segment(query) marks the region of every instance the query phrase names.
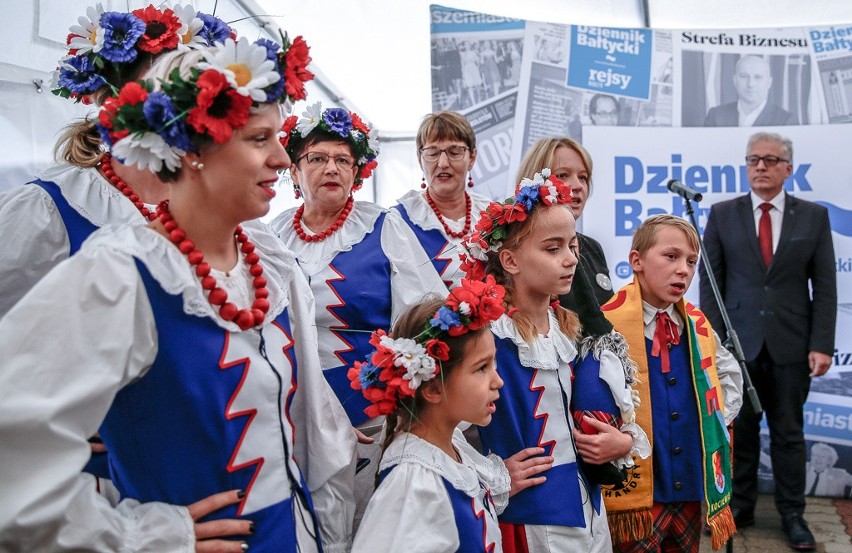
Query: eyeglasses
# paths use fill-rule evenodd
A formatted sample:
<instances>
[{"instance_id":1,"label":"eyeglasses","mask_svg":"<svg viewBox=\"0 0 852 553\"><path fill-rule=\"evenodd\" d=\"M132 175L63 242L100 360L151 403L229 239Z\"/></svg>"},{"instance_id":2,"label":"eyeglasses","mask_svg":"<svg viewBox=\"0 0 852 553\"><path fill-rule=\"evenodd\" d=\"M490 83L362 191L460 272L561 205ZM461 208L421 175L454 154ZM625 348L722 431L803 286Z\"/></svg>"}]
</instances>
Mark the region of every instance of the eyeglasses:
<instances>
[{"instance_id":1,"label":"eyeglasses","mask_svg":"<svg viewBox=\"0 0 852 553\"><path fill-rule=\"evenodd\" d=\"M420 151L422 157L425 161L432 162L438 161L442 153L446 153L449 160L457 161L462 159L470 148L466 146L453 145L444 149L436 147L431 147L421 148Z\"/></svg>"},{"instance_id":2,"label":"eyeglasses","mask_svg":"<svg viewBox=\"0 0 852 553\"><path fill-rule=\"evenodd\" d=\"M297 159L298 162L306 158L309 168L318 168L326 166L331 157L339 170L349 170L353 168L355 164L355 160L353 157L343 154L339 154L332 156L328 154L320 152L308 152Z\"/></svg>"},{"instance_id":3,"label":"eyeglasses","mask_svg":"<svg viewBox=\"0 0 852 553\"><path fill-rule=\"evenodd\" d=\"M772 155L764 156L749 155L744 158L748 166L757 166L762 159L766 167L773 167L781 162L789 163L789 160Z\"/></svg>"}]
</instances>

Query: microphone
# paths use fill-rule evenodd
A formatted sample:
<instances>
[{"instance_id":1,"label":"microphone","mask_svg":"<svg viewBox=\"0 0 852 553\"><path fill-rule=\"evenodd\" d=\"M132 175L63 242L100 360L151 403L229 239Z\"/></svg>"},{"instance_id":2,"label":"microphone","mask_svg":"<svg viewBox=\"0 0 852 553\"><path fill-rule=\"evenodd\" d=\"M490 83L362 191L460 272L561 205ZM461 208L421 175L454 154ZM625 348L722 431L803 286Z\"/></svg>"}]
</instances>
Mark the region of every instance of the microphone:
<instances>
[{"instance_id":1,"label":"microphone","mask_svg":"<svg viewBox=\"0 0 852 553\"><path fill-rule=\"evenodd\" d=\"M683 184L679 180L673 179L668 181L667 186L668 190L680 196L685 199L700 202L704 196L701 193Z\"/></svg>"}]
</instances>

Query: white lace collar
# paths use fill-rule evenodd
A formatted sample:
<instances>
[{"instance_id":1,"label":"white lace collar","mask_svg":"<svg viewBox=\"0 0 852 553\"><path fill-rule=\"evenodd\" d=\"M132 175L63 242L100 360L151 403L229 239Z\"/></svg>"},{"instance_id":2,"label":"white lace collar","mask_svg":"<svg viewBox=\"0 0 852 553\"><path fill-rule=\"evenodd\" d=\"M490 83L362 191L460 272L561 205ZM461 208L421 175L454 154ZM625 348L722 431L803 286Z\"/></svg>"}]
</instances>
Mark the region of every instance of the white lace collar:
<instances>
[{"instance_id":1,"label":"white lace collar","mask_svg":"<svg viewBox=\"0 0 852 553\"><path fill-rule=\"evenodd\" d=\"M518 348L520 362L523 366L536 369L557 370L561 364L569 363L577 357L577 348L573 341L564 335L558 327L558 322L552 310L548 310L549 322L549 331L547 335L539 335L530 345L525 341L519 332L513 320L505 314L491 324L492 331L496 337L502 339L509 338Z\"/></svg>"},{"instance_id":2,"label":"white lace collar","mask_svg":"<svg viewBox=\"0 0 852 553\"><path fill-rule=\"evenodd\" d=\"M434 445L410 433L403 432L397 435L383 454L379 469L380 471L404 463L415 464L433 472L447 480L454 488L473 498L480 497L482 490L476 468L465 447L456 446L462 462L458 463L443 451ZM454 433L454 444L458 438Z\"/></svg>"},{"instance_id":3,"label":"white lace collar","mask_svg":"<svg viewBox=\"0 0 852 553\"><path fill-rule=\"evenodd\" d=\"M41 180L53 182L58 186L63 196L73 208L96 227L101 227L113 224L131 222L142 224L147 222L133 203L101 175L96 168L81 168L71 165L63 164L50 167L38 175ZM155 206L147 206L153 210Z\"/></svg>"},{"instance_id":4,"label":"white lace collar","mask_svg":"<svg viewBox=\"0 0 852 553\"><path fill-rule=\"evenodd\" d=\"M308 243L299 238L292 226L293 217L297 208L291 208L279 215L270 223L270 227L279 236L286 246L295 253L304 272L311 277L328 266L335 256L342 252L351 250L355 245L360 243L368 233L372 232L379 216L387 211L379 205L368 202L356 201L343 226L324 241ZM306 230L312 233L314 229L309 229L303 226Z\"/></svg>"},{"instance_id":5,"label":"white lace collar","mask_svg":"<svg viewBox=\"0 0 852 553\"><path fill-rule=\"evenodd\" d=\"M424 230L439 230L444 234L443 226L437 216L428 204L423 191L411 190L396 201L404 207L411 221ZM471 224L475 225L478 219L478 214L489 206L490 200L478 194L469 192L471 199ZM454 220L444 217L445 221L454 233L463 230L465 218Z\"/></svg>"},{"instance_id":6,"label":"white lace collar","mask_svg":"<svg viewBox=\"0 0 852 553\"><path fill-rule=\"evenodd\" d=\"M86 243L88 247L104 247L127 253L140 260L167 293L182 296L184 312L189 315L211 318L220 327L230 331L239 331L238 325L223 320L208 301L197 276L184 255L164 236L146 226L124 225L110 228L110 232L96 232ZM273 321L289 304L289 288L296 266L294 254L283 247L278 239L259 221L251 221L242 225L260 255L269 294L270 308L266 318L266 322Z\"/></svg>"}]
</instances>

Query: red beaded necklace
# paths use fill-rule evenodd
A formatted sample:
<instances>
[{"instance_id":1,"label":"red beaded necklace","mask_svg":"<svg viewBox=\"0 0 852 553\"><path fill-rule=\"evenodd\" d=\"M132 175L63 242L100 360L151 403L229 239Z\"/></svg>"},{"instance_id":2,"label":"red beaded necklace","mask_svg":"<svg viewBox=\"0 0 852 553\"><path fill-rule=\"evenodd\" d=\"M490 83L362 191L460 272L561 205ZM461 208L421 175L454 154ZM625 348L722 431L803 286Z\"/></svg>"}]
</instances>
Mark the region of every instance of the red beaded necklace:
<instances>
[{"instance_id":1,"label":"red beaded necklace","mask_svg":"<svg viewBox=\"0 0 852 553\"><path fill-rule=\"evenodd\" d=\"M430 195L428 189L425 192L425 196L428 204L435 214L442 225L446 234L450 237L459 239L469 234L471 222L471 198L465 191L465 224L463 229L459 232L453 232L446 223L438 207Z\"/></svg>"},{"instance_id":2,"label":"red beaded necklace","mask_svg":"<svg viewBox=\"0 0 852 553\"><path fill-rule=\"evenodd\" d=\"M144 204L139 197L133 190L129 184L116 175L112 167L110 153L105 153L100 162L100 168L104 175L109 181L112 184L129 199L147 220L152 221L157 217L156 213L151 212Z\"/></svg>"},{"instance_id":3,"label":"red beaded necklace","mask_svg":"<svg viewBox=\"0 0 852 553\"><path fill-rule=\"evenodd\" d=\"M305 232L301 224L301 220L303 216L305 208L305 204L301 205L294 214L293 223L294 230L301 240L308 242L317 242L325 240L341 227L346 220L352 209L354 200L350 195L342 211L335 222L325 230L317 234L309 235Z\"/></svg>"},{"instance_id":4,"label":"red beaded necklace","mask_svg":"<svg viewBox=\"0 0 852 553\"><path fill-rule=\"evenodd\" d=\"M253 243L249 241L241 226L236 227L234 234L242 252L250 275L254 278L253 283L255 299L250 309L240 309L234 304L227 301L228 295L225 290L217 286L217 280L210 274L211 268L204 260L204 254L196 248L194 242L186 237L185 231L178 226L169 212L168 199L157 205L156 215L164 226L169 238L188 259L201 281L202 288L208 291L208 300L214 307L219 306L218 311L222 319L235 322L243 330L261 325L270 306L268 299L267 281L263 274L263 268L259 263L260 258Z\"/></svg>"}]
</instances>

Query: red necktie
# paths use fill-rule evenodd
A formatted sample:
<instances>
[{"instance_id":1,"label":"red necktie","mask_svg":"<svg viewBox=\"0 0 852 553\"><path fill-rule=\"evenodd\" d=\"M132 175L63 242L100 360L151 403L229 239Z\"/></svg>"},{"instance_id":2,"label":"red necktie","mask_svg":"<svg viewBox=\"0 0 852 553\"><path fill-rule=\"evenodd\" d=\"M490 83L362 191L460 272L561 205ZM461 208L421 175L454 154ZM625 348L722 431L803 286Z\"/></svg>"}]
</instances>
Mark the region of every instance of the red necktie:
<instances>
[{"instance_id":1,"label":"red necktie","mask_svg":"<svg viewBox=\"0 0 852 553\"><path fill-rule=\"evenodd\" d=\"M666 373L670 372L669 351L672 345L679 345L680 338L674 322L665 312L661 311L656 314L656 327L652 344L652 348L651 352L652 356L661 358L661 364L662 372Z\"/></svg>"},{"instance_id":2,"label":"red necktie","mask_svg":"<svg viewBox=\"0 0 852 553\"><path fill-rule=\"evenodd\" d=\"M772 260L773 255L772 246L772 226L769 212L773 207L771 203L764 202L759 206L762 211L759 221L758 230L758 237L761 253L765 267L768 268Z\"/></svg>"}]
</instances>

